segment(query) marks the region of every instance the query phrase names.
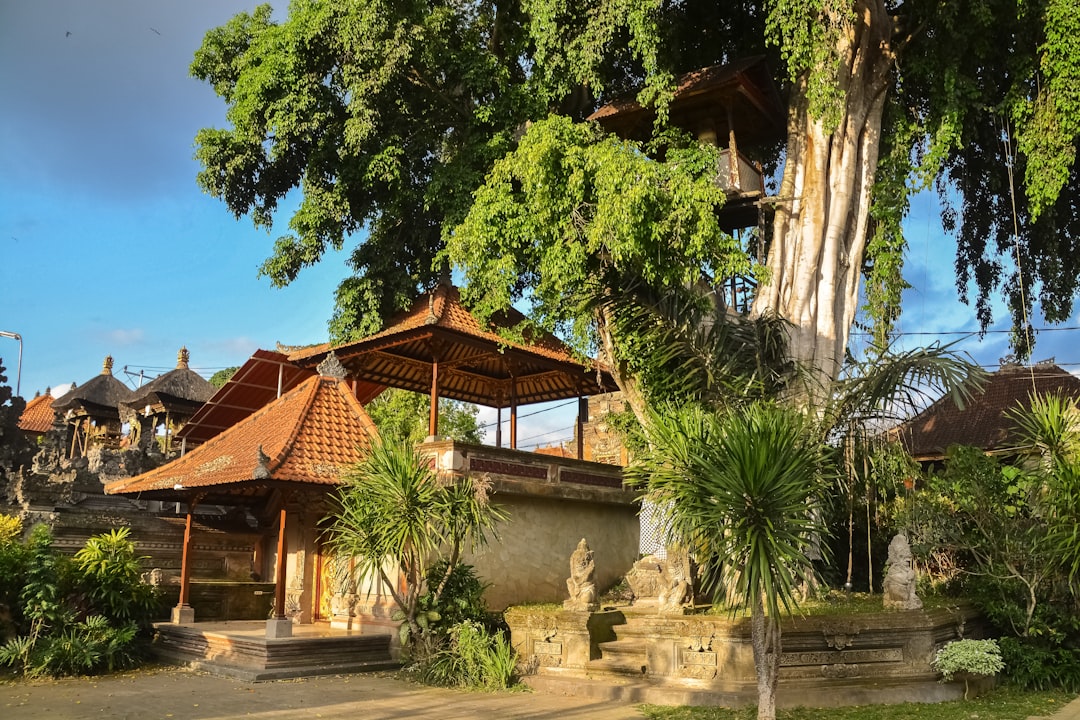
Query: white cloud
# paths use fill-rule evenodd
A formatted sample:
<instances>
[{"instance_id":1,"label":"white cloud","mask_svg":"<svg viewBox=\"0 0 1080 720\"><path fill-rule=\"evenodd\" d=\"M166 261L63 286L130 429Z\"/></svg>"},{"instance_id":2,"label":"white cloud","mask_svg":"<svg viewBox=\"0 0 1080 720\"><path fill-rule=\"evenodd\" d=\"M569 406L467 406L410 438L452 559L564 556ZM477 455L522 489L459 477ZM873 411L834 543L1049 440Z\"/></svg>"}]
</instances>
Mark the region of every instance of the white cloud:
<instances>
[{"instance_id":1,"label":"white cloud","mask_svg":"<svg viewBox=\"0 0 1080 720\"><path fill-rule=\"evenodd\" d=\"M110 345L131 346L142 343L145 337L145 332L138 327L133 329L117 329L106 332L105 336Z\"/></svg>"}]
</instances>

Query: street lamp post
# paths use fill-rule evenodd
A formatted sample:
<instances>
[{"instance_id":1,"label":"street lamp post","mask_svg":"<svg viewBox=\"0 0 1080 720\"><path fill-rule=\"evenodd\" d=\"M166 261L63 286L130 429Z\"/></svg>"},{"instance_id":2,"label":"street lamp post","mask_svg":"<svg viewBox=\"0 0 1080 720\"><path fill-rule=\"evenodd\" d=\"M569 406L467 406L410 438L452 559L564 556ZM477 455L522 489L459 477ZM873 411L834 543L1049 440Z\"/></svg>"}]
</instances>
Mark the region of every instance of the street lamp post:
<instances>
[{"instance_id":1,"label":"street lamp post","mask_svg":"<svg viewBox=\"0 0 1080 720\"><path fill-rule=\"evenodd\" d=\"M19 343L19 350L17 376L17 382L15 395L21 397L20 391L21 387L21 370L23 347L22 337L17 333L6 331L0 331L0 337L5 337L17 340Z\"/></svg>"}]
</instances>

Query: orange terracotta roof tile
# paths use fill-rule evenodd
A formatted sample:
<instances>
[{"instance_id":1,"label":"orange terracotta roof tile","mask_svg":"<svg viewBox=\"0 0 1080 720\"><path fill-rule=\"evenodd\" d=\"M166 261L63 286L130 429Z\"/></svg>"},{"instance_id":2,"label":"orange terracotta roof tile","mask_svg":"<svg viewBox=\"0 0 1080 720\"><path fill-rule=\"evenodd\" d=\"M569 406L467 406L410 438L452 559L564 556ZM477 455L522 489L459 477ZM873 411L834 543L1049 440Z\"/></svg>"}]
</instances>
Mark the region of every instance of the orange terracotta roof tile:
<instances>
[{"instance_id":1,"label":"orange terracotta roof tile","mask_svg":"<svg viewBox=\"0 0 1080 720\"><path fill-rule=\"evenodd\" d=\"M478 321L462 304L458 288L441 283L436 289L420 298L409 311L379 332L355 342L343 344L334 348L340 354L346 348L432 326L540 355L563 362L578 363L570 349L555 336L545 332L527 344L510 341L495 332L495 328L510 328L525 320L525 316L511 307L493 319L491 328L483 328ZM299 360L323 353L331 349L328 343L303 349L289 354L289 360Z\"/></svg>"},{"instance_id":2,"label":"orange terracotta roof tile","mask_svg":"<svg viewBox=\"0 0 1080 720\"><path fill-rule=\"evenodd\" d=\"M576 452L572 452L566 447L562 445L556 446L552 446L547 446L541 447L537 447L532 451L536 454L565 458L576 458Z\"/></svg>"},{"instance_id":3,"label":"orange terracotta roof tile","mask_svg":"<svg viewBox=\"0 0 1080 720\"><path fill-rule=\"evenodd\" d=\"M330 486L338 484L342 469L360 459L363 450L378 434L373 422L353 395L345 381L327 377L312 376L278 399L176 460L142 475L108 484L105 488L106 494L156 493L242 484L247 487L273 482L283 482Z\"/></svg>"},{"instance_id":4,"label":"orange terracotta roof tile","mask_svg":"<svg viewBox=\"0 0 1080 720\"><path fill-rule=\"evenodd\" d=\"M42 434L48 432L52 427L54 421L53 400L51 393L47 392L32 399L27 403L19 419L18 425L19 429L29 433Z\"/></svg>"}]
</instances>

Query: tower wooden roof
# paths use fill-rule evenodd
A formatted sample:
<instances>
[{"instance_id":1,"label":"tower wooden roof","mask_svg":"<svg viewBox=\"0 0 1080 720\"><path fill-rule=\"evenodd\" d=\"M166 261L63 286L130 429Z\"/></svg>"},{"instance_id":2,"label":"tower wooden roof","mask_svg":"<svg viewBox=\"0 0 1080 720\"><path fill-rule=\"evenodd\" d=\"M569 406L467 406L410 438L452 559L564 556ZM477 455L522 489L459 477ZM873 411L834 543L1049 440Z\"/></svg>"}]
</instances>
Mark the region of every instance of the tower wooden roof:
<instances>
[{"instance_id":1,"label":"tower wooden roof","mask_svg":"<svg viewBox=\"0 0 1080 720\"><path fill-rule=\"evenodd\" d=\"M734 129L741 144L754 144L782 139L786 130L784 105L763 57L757 56L738 60L729 64L712 66L688 72L677 79L675 92L669 107L671 124L696 134L707 128L713 130L725 145L728 132ZM643 106L632 96L607 103L588 118L597 121L607 130L627 139L644 140L650 137L656 112Z\"/></svg>"},{"instance_id":2,"label":"tower wooden roof","mask_svg":"<svg viewBox=\"0 0 1080 720\"><path fill-rule=\"evenodd\" d=\"M129 401L133 391L112 375L113 357L107 356L104 361L102 372L98 375L55 400L52 405L55 412L66 413L71 411L78 415L119 420L119 406Z\"/></svg>"},{"instance_id":3,"label":"tower wooden roof","mask_svg":"<svg viewBox=\"0 0 1080 720\"><path fill-rule=\"evenodd\" d=\"M376 384L427 393L431 390L433 364L438 363L439 397L500 408L519 405L593 395L617 389L609 372L597 363L582 364L562 341L549 333L538 332L519 343L497 334L500 328L512 328L526 318L512 307L493 319L486 328L462 305L458 289L444 282L418 300L410 310L380 332L361 340L332 347L327 344L290 353L289 360L307 369L322 361L332 349L351 377Z\"/></svg>"},{"instance_id":4,"label":"tower wooden roof","mask_svg":"<svg viewBox=\"0 0 1080 720\"><path fill-rule=\"evenodd\" d=\"M189 367L189 354L186 348L180 349L176 368L161 375L133 392L131 399L123 404L139 411L147 406L167 411L193 413L215 394L216 390L209 382Z\"/></svg>"}]
</instances>

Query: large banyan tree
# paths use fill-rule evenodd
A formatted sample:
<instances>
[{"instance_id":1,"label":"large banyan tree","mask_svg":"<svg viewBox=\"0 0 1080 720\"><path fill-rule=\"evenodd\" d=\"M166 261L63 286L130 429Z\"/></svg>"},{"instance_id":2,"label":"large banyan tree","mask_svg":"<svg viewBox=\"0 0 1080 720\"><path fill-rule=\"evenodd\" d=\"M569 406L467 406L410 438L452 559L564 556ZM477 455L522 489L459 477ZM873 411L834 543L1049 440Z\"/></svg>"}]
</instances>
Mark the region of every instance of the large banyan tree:
<instances>
[{"instance_id":1,"label":"large banyan tree","mask_svg":"<svg viewBox=\"0 0 1080 720\"><path fill-rule=\"evenodd\" d=\"M338 338L371 331L433 281L446 262L464 270L470 297L483 309L527 297L538 321L576 330L579 338L627 355L596 308L577 296L633 283L659 291L715 287L734 274L756 275L759 283L751 314L775 313L791 323L789 351L826 381L838 374L865 277L865 309L884 339L898 311L905 243L901 226L911 195L935 184L944 199L944 226L958 238L957 281L962 296L971 290L983 326L991 322L991 298L1003 291L1014 320L1018 350L1030 349L1025 324L1034 303L1051 323L1069 317L1080 271L1076 154L1080 125L1080 9L1075 0L772 0L767 2L682 0L293 0L285 14L263 6L207 33L191 69L227 102L229 129L203 129L196 138L202 188L269 229L279 202L297 187L303 198L261 270L277 285L286 284L329 249L352 244L351 275L340 284L330 333ZM664 123L678 74L754 55L765 55L787 102L787 140L758 150L775 175L764 232L749 240L729 237L716 218L725 198L715 182L717 152ZM616 138L585 119L599 107L630 92L656 113L651 138L640 142Z\"/></svg>"}]
</instances>

